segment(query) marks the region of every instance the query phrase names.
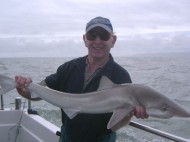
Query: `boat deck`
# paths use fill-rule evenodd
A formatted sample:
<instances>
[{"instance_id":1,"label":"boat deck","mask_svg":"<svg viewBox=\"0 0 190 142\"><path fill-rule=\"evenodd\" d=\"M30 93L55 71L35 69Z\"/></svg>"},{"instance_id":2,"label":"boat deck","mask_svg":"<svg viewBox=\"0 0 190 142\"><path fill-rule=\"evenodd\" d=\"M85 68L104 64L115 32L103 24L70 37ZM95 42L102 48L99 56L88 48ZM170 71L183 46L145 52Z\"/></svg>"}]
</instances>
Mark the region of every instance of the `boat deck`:
<instances>
[{"instance_id":1,"label":"boat deck","mask_svg":"<svg viewBox=\"0 0 190 142\"><path fill-rule=\"evenodd\" d=\"M0 137L2 142L48 142L54 142L59 141L59 137L56 134L56 132L60 130L58 127L47 121L43 118L38 115L30 114L29 114L25 111L24 110L23 114L21 110L0 110Z\"/></svg>"}]
</instances>

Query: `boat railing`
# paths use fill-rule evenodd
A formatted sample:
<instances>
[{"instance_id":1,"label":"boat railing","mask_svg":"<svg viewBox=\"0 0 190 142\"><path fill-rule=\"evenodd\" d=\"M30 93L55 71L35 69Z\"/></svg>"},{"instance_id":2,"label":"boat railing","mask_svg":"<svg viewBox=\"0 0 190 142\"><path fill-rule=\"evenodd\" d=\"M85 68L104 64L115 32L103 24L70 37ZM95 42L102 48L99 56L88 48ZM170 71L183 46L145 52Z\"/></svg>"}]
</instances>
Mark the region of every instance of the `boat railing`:
<instances>
[{"instance_id":1,"label":"boat railing","mask_svg":"<svg viewBox=\"0 0 190 142\"><path fill-rule=\"evenodd\" d=\"M142 130L150 133L154 134L163 138L165 138L169 140L171 140L175 142L190 142L190 140L182 138L183 137L176 136L171 134L157 129L144 125L138 123L133 121L132 121L128 124L131 126Z\"/></svg>"},{"instance_id":2,"label":"boat railing","mask_svg":"<svg viewBox=\"0 0 190 142\"><path fill-rule=\"evenodd\" d=\"M171 134L157 129L141 124L140 124L136 122L132 121L128 124L131 126L147 132L151 133L166 139L171 140L175 142L190 142L190 140L174 135ZM16 97L15 100L15 109L20 109L21 107L21 99L20 97ZM1 95L1 110L4 110L4 102L3 95ZM28 100L28 108L30 111L31 107L31 102L32 101Z\"/></svg>"}]
</instances>

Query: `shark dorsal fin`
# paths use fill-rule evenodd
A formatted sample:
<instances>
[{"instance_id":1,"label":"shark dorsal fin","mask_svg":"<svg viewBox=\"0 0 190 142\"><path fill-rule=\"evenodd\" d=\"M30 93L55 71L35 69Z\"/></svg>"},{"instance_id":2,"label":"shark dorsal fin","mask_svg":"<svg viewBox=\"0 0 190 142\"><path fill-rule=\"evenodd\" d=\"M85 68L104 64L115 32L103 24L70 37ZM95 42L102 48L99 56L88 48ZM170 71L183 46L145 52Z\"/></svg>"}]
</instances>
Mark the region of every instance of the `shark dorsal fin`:
<instances>
[{"instance_id":1,"label":"shark dorsal fin","mask_svg":"<svg viewBox=\"0 0 190 142\"><path fill-rule=\"evenodd\" d=\"M109 88L113 88L115 85L108 77L104 76L103 75L100 81L98 90L101 91L99 90L104 90Z\"/></svg>"},{"instance_id":2,"label":"shark dorsal fin","mask_svg":"<svg viewBox=\"0 0 190 142\"><path fill-rule=\"evenodd\" d=\"M65 109L63 108L64 111L70 119L73 119L77 114L78 116L78 111L73 109Z\"/></svg>"}]
</instances>

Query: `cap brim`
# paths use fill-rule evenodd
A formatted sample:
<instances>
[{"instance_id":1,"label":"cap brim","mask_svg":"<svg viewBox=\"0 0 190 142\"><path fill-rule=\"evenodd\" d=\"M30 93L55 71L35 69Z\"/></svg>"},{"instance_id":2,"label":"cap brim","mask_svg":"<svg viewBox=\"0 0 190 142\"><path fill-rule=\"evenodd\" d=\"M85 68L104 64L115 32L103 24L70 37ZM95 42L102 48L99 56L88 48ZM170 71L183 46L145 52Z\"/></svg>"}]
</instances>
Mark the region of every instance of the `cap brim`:
<instances>
[{"instance_id":1,"label":"cap brim","mask_svg":"<svg viewBox=\"0 0 190 142\"><path fill-rule=\"evenodd\" d=\"M95 24L91 26L90 26L86 29L86 33L87 32L96 27L100 27L104 29L109 32L112 32L112 30L107 26L103 24Z\"/></svg>"}]
</instances>

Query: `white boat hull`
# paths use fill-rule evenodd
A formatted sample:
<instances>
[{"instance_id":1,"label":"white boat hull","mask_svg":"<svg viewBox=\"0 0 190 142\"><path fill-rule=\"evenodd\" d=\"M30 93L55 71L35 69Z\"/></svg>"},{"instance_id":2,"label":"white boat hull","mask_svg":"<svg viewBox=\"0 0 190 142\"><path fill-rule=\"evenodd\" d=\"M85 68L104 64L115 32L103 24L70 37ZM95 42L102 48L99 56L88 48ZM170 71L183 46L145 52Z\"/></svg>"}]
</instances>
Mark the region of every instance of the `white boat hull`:
<instances>
[{"instance_id":1,"label":"white boat hull","mask_svg":"<svg viewBox=\"0 0 190 142\"><path fill-rule=\"evenodd\" d=\"M59 140L59 136L56 135L56 132L60 130L58 127L47 121L43 118L38 115L29 114L26 112L23 113L21 121L20 127L18 127L22 112L21 110L0 110L0 137L2 142L58 142Z\"/></svg>"}]
</instances>

